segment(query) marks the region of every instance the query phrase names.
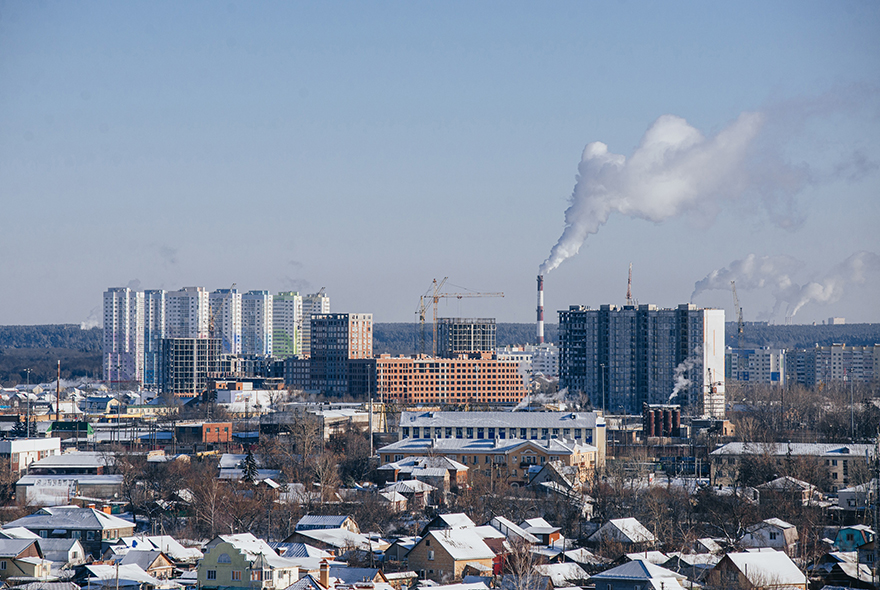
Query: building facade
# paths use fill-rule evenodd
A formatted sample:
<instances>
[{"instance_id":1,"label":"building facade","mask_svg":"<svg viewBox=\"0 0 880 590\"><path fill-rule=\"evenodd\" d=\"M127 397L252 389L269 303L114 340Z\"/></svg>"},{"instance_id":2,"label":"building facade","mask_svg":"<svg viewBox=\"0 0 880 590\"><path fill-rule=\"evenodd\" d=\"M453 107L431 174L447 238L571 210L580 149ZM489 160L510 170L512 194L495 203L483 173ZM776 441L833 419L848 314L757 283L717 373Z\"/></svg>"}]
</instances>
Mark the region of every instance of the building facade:
<instances>
[{"instance_id":1,"label":"building facade","mask_svg":"<svg viewBox=\"0 0 880 590\"><path fill-rule=\"evenodd\" d=\"M330 298L324 292L323 287L318 293L310 294L303 297L302 306L302 333L300 341L301 343L301 354L305 356L310 356L311 352L311 318L315 315L330 314Z\"/></svg>"},{"instance_id":2,"label":"building facade","mask_svg":"<svg viewBox=\"0 0 880 590\"><path fill-rule=\"evenodd\" d=\"M143 382L144 376L143 368L144 346L144 293L134 291L127 287L110 288L104 293L103 306L104 329L103 336L103 366L104 380L111 383Z\"/></svg>"},{"instance_id":3,"label":"building facade","mask_svg":"<svg viewBox=\"0 0 880 590\"><path fill-rule=\"evenodd\" d=\"M527 390L518 371L519 361L498 361L487 352L470 358L462 356L454 359L422 357L416 358L381 356L375 360L375 392L378 398L385 401L394 400L404 404L429 404L518 403L526 396Z\"/></svg>"},{"instance_id":4,"label":"building facade","mask_svg":"<svg viewBox=\"0 0 880 590\"><path fill-rule=\"evenodd\" d=\"M209 295L210 313L210 337L219 339L221 343L221 354L242 354L242 294L236 289L217 289Z\"/></svg>"},{"instance_id":5,"label":"building facade","mask_svg":"<svg viewBox=\"0 0 880 590\"><path fill-rule=\"evenodd\" d=\"M144 385L158 386L161 381L161 360L160 356L161 342L166 336L166 292L162 290L145 290L144 295Z\"/></svg>"},{"instance_id":6,"label":"building facade","mask_svg":"<svg viewBox=\"0 0 880 590\"><path fill-rule=\"evenodd\" d=\"M350 361L361 359L372 359L372 314L338 314L318 314L311 317L310 369L309 373L311 389L334 395L349 394L350 384Z\"/></svg>"},{"instance_id":7,"label":"building facade","mask_svg":"<svg viewBox=\"0 0 880 590\"><path fill-rule=\"evenodd\" d=\"M754 384L754 383L784 386L786 378L786 351L782 349L761 348L755 349L728 348L725 354L725 380L734 382Z\"/></svg>"},{"instance_id":8,"label":"building facade","mask_svg":"<svg viewBox=\"0 0 880 590\"><path fill-rule=\"evenodd\" d=\"M598 452L598 463L604 464L606 448L605 419L596 412L505 412L498 411L478 412L432 411L405 411L401 413L398 430L399 439L429 439L498 440L515 439L541 441L556 439L564 439L595 446Z\"/></svg>"},{"instance_id":9,"label":"building facade","mask_svg":"<svg viewBox=\"0 0 880 590\"><path fill-rule=\"evenodd\" d=\"M487 352L495 352L496 346L496 326L494 318L438 318L437 323L437 356L441 358L455 358L463 354Z\"/></svg>"},{"instance_id":10,"label":"building facade","mask_svg":"<svg viewBox=\"0 0 880 590\"><path fill-rule=\"evenodd\" d=\"M252 290L242 295L242 354L251 355L272 356L273 352L273 298L269 291L263 290Z\"/></svg>"},{"instance_id":11,"label":"building facade","mask_svg":"<svg viewBox=\"0 0 880 590\"><path fill-rule=\"evenodd\" d=\"M278 357L285 358L301 354L302 345L301 341L303 321L303 297L297 292L280 292L273 297L273 354Z\"/></svg>"},{"instance_id":12,"label":"building facade","mask_svg":"<svg viewBox=\"0 0 880 590\"><path fill-rule=\"evenodd\" d=\"M210 308L208 291L202 287L186 287L181 290L166 293L166 338L209 338L209 326Z\"/></svg>"},{"instance_id":13,"label":"building facade","mask_svg":"<svg viewBox=\"0 0 880 590\"><path fill-rule=\"evenodd\" d=\"M653 305L625 306L603 305L596 311L584 306L572 306L566 311L559 311L559 334L560 346L559 367L560 387L589 394L593 407L606 409L608 413L640 414L644 403L677 403L689 408L690 413L720 418L724 416L724 346L725 330L723 310L697 308L692 304L683 304L674 309L660 309Z\"/></svg>"}]
</instances>

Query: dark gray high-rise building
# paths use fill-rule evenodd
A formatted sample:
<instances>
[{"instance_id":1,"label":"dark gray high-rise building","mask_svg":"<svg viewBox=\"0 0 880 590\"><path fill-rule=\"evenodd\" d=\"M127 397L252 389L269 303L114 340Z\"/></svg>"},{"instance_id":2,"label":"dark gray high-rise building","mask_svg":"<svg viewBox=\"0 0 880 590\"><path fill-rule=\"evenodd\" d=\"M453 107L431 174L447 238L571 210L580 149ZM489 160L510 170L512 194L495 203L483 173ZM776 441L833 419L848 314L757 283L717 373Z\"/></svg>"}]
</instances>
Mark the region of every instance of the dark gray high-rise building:
<instances>
[{"instance_id":1,"label":"dark gray high-rise building","mask_svg":"<svg viewBox=\"0 0 880 590\"><path fill-rule=\"evenodd\" d=\"M161 341L162 377L161 392L180 396L192 396L200 394L206 389L209 377L217 375L220 369L220 339L210 338L166 338Z\"/></svg>"},{"instance_id":2,"label":"dark gray high-rise building","mask_svg":"<svg viewBox=\"0 0 880 590\"><path fill-rule=\"evenodd\" d=\"M596 311L583 306L571 306L568 311L559 311L559 365L560 387L589 394L593 408L604 409L609 413L641 414L643 403L656 404L676 403L687 407L691 413L722 418L724 414L724 310L700 309L691 304L683 304L674 309L660 309L653 305L625 306L603 305Z\"/></svg>"},{"instance_id":3,"label":"dark gray high-rise building","mask_svg":"<svg viewBox=\"0 0 880 590\"><path fill-rule=\"evenodd\" d=\"M494 318L439 318L437 328L438 339L437 346L437 356L443 358L453 358L462 354L485 352L496 352L496 324Z\"/></svg>"}]
</instances>

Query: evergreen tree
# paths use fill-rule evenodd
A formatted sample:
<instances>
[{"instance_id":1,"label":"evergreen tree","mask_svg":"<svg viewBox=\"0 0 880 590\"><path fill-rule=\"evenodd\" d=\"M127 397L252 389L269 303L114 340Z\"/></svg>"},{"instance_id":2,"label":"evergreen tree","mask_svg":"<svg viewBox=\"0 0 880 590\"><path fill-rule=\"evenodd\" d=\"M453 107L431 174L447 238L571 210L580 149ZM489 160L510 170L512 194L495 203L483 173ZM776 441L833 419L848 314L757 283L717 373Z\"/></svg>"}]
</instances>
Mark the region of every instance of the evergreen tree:
<instances>
[{"instance_id":1,"label":"evergreen tree","mask_svg":"<svg viewBox=\"0 0 880 590\"><path fill-rule=\"evenodd\" d=\"M252 451L249 449L247 454L242 463L242 467L243 471L242 480L252 484L256 482L258 478L258 473L257 464Z\"/></svg>"}]
</instances>

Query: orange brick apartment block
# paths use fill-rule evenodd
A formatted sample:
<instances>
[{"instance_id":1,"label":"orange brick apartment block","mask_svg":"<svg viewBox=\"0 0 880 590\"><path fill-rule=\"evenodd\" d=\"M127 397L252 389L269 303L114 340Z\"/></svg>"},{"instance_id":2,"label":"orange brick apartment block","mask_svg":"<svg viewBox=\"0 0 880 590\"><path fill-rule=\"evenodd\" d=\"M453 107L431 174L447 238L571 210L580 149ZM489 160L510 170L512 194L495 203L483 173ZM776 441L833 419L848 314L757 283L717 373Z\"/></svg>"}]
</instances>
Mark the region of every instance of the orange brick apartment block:
<instances>
[{"instance_id":1,"label":"orange brick apartment block","mask_svg":"<svg viewBox=\"0 0 880 590\"><path fill-rule=\"evenodd\" d=\"M493 359L491 353L481 353L475 358L393 358L389 355L382 355L376 359L377 392L386 400L396 400L402 403L437 403L500 402L519 403L528 392L519 373L517 361L500 361Z\"/></svg>"}]
</instances>

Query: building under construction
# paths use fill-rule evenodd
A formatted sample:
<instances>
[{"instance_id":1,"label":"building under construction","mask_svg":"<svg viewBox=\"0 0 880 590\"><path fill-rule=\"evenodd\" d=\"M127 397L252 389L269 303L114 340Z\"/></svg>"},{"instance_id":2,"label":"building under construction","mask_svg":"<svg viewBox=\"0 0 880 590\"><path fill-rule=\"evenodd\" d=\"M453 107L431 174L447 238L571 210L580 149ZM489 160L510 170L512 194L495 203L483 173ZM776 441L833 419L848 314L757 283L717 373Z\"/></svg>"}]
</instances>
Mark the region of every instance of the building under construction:
<instances>
[{"instance_id":1,"label":"building under construction","mask_svg":"<svg viewBox=\"0 0 880 590\"><path fill-rule=\"evenodd\" d=\"M437 356L441 358L455 358L463 354L467 354L489 352L494 353L496 349L496 324L494 318L438 318L437 333L438 333Z\"/></svg>"}]
</instances>

